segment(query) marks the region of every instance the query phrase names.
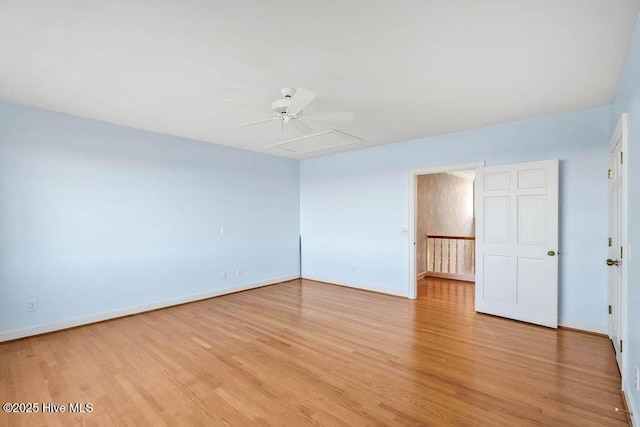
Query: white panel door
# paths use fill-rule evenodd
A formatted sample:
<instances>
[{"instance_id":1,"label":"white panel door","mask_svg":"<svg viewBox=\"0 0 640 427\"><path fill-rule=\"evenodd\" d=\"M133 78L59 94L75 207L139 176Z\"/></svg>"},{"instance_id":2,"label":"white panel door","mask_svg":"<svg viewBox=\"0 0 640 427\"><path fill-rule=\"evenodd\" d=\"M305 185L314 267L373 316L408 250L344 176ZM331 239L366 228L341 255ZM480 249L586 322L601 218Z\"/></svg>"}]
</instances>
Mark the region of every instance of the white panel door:
<instances>
[{"instance_id":1,"label":"white panel door","mask_svg":"<svg viewBox=\"0 0 640 427\"><path fill-rule=\"evenodd\" d=\"M608 166L609 164L608 179L608 258L606 262L608 266L608 289L609 311L609 335L613 343L619 368L622 372L622 318L624 310L624 278L623 251L624 241L623 237L624 227L624 199L623 184L624 176L623 143L625 128L625 120L624 116L620 121L609 144Z\"/></svg>"},{"instance_id":2,"label":"white panel door","mask_svg":"<svg viewBox=\"0 0 640 427\"><path fill-rule=\"evenodd\" d=\"M543 161L482 168L477 169L475 185L476 223L476 311L556 328L558 317L557 307L558 293L557 279L558 265L558 160Z\"/></svg>"}]
</instances>

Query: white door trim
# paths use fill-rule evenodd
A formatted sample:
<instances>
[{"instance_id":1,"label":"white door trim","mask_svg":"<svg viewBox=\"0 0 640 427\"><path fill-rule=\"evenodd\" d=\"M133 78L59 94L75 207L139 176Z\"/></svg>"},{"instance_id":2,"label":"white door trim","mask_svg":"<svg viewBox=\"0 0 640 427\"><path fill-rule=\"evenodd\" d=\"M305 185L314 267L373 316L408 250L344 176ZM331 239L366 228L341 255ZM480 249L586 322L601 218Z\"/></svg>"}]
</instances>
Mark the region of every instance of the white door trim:
<instances>
[{"instance_id":1,"label":"white door trim","mask_svg":"<svg viewBox=\"0 0 640 427\"><path fill-rule=\"evenodd\" d=\"M471 163L442 166L437 166L425 168L411 169L408 176L409 182L408 190L409 208L409 217L408 222L409 228L408 237L409 265L408 294L408 299L416 299L417 295L417 281L416 262L417 252L416 244L417 238L416 234L417 228L417 206L416 202L417 196L417 176L422 175L451 172L463 170L474 169L485 166L485 161Z\"/></svg>"}]
</instances>

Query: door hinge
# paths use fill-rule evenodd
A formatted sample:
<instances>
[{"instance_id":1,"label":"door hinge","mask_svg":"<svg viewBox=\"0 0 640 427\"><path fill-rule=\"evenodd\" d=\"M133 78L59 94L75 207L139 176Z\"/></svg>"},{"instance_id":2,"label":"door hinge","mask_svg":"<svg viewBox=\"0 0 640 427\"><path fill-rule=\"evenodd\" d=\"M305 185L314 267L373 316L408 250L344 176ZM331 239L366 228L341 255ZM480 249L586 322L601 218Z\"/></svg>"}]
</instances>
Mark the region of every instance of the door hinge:
<instances>
[{"instance_id":1,"label":"door hinge","mask_svg":"<svg viewBox=\"0 0 640 427\"><path fill-rule=\"evenodd\" d=\"M624 341L620 340L620 353L624 352L623 351L623 342Z\"/></svg>"},{"instance_id":2,"label":"door hinge","mask_svg":"<svg viewBox=\"0 0 640 427\"><path fill-rule=\"evenodd\" d=\"M612 314L612 306L610 305L608 305L608 314Z\"/></svg>"},{"instance_id":3,"label":"door hinge","mask_svg":"<svg viewBox=\"0 0 640 427\"><path fill-rule=\"evenodd\" d=\"M623 164L623 153L621 150L620 155L620 164Z\"/></svg>"},{"instance_id":4,"label":"door hinge","mask_svg":"<svg viewBox=\"0 0 640 427\"><path fill-rule=\"evenodd\" d=\"M612 239L610 236L608 239L608 246L611 247L612 245Z\"/></svg>"},{"instance_id":5,"label":"door hinge","mask_svg":"<svg viewBox=\"0 0 640 427\"><path fill-rule=\"evenodd\" d=\"M623 248L621 245L620 250L620 257L622 260L623 256Z\"/></svg>"},{"instance_id":6,"label":"door hinge","mask_svg":"<svg viewBox=\"0 0 640 427\"><path fill-rule=\"evenodd\" d=\"M609 169L608 172L608 178L611 179L613 178L613 173L611 169Z\"/></svg>"}]
</instances>

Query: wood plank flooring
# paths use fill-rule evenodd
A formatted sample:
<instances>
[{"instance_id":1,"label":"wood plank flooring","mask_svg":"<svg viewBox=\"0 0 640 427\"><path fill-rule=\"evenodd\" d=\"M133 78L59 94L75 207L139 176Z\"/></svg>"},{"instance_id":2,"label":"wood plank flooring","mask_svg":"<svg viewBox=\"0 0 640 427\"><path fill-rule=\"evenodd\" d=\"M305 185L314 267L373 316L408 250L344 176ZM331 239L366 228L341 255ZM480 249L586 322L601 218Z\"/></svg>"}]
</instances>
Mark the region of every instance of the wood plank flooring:
<instances>
[{"instance_id":1,"label":"wood plank flooring","mask_svg":"<svg viewBox=\"0 0 640 427\"><path fill-rule=\"evenodd\" d=\"M605 337L565 330L553 330L474 313L472 284L436 279L419 282L419 297L416 301L303 280L297 280L249 291L35 337L0 344L0 402L92 403L92 413L59 413L0 414L0 426L137 425L169 426L318 425L365 425L628 426L626 416L613 410L623 405L612 347Z\"/></svg>"}]
</instances>

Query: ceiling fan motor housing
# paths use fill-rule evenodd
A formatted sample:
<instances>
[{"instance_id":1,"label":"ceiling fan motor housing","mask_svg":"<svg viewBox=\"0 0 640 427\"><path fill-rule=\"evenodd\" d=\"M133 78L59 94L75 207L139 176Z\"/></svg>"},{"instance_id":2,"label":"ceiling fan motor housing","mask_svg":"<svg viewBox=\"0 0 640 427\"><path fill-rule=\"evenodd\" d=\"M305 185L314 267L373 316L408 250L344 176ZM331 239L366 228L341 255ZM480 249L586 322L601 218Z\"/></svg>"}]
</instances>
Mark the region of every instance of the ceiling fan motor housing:
<instances>
[{"instance_id":1,"label":"ceiling fan motor housing","mask_svg":"<svg viewBox=\"0 0 640 427\"><path fill-rule=\"evenodd\" d=\"M282 96L285 98L290 98L295 94L296 90L293 88L282 88L281 91Z\"/></svg>"}]
</instances>

